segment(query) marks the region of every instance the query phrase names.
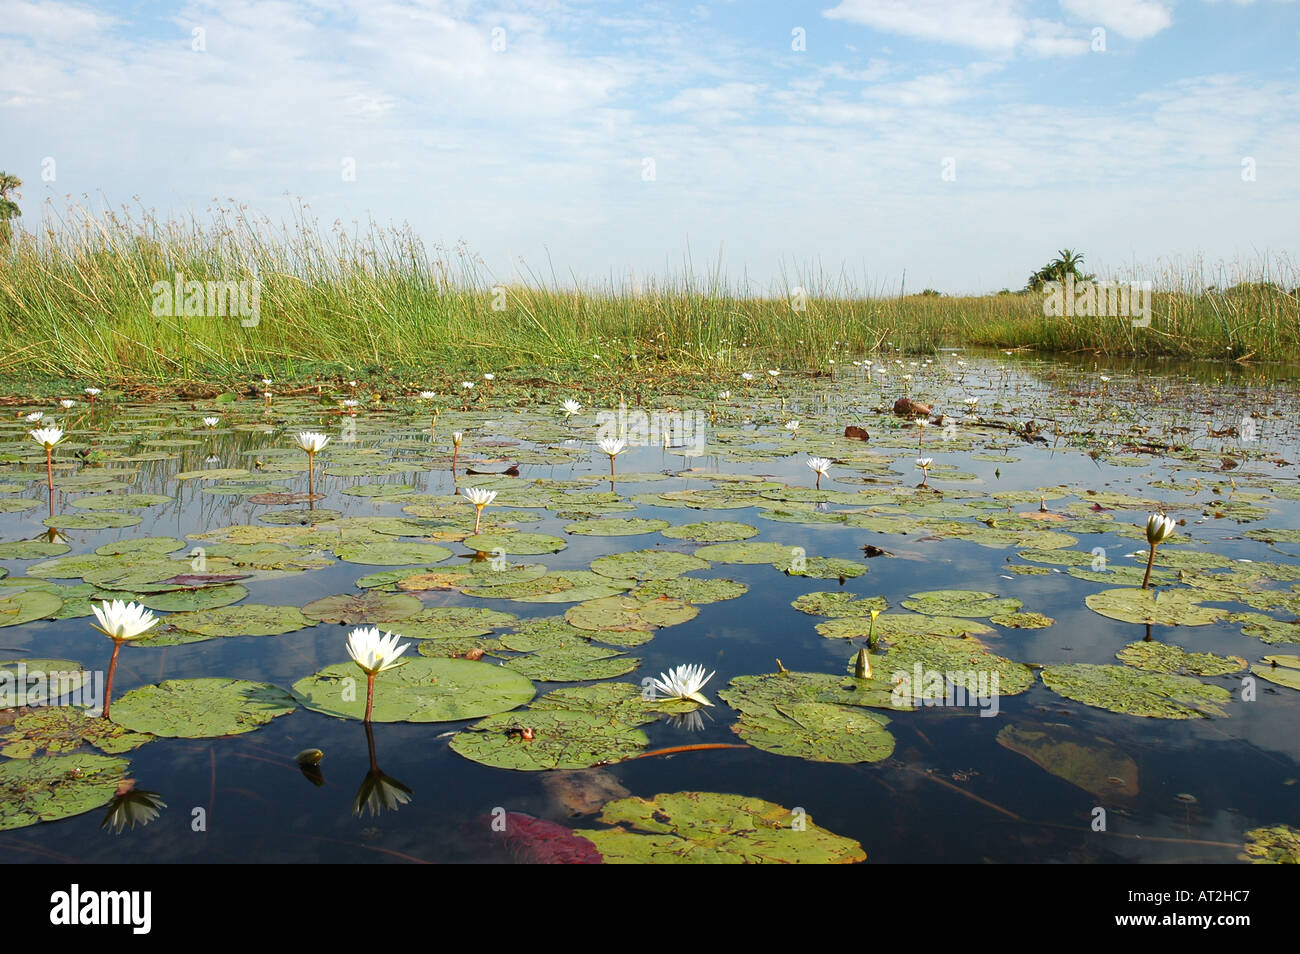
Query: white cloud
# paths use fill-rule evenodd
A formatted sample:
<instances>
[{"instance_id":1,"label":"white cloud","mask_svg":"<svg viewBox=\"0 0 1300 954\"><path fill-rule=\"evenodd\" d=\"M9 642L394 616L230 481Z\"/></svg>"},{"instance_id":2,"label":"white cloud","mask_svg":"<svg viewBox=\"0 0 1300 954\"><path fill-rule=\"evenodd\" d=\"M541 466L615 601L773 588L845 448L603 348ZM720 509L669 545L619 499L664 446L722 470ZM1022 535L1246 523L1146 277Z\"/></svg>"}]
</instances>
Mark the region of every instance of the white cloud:
<instances>
[{"instance_id":1,"label":"white cloud","mask_svg":"<svg viewBox=\"0 0 1300 954\"><path fill-rule=\"evenodd\" d=\"M1060 0L1062 8L1080 19L1099 24L1129 39L1140 40L1154 36L1170 26L1172 22L1170 4L1154 0Z\"/></svg>"},{"instance_id":2,"label":"white cloud","mask_svg":"<svg viewBox=\"0 0 1300 954\"><path fill-rule=\"evenodd\" d=\"M837 6L824 12L827 18L860 24L879 30L931 41L995 51L1011 51L1024 39L1027 23L1016 0L888 0L842 0Z\"/></svg>"},{"instance_id":3,"label":"white cloud","mask_svg":"<svg viewBox=\"0 0 1300 954\"><path fill-rule=\"evenodd\" d=\"M0 35L9 34L30 37L37 40L56 42L84 38L102 31L116 22L114 18L78 5L47 0L0 0Z\"/></svg>"}]
</instances>

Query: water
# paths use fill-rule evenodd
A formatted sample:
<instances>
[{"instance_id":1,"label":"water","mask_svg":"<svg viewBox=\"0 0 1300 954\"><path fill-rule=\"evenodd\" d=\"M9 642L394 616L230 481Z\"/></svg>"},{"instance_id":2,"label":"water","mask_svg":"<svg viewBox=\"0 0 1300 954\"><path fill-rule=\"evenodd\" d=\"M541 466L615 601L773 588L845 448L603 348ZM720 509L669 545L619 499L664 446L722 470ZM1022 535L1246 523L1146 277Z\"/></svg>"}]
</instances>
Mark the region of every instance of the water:
<instances>
[{"instance_id":1,"label":"water","mask_svg":"<svg viewBox=\"0 0 1300 954\"><path fill-rule=\"evenodd\" d=\"M1089 502L1087 491L1109 491L1168 501L1194 543L1165 547L1259 562L1296 564L1300 546L1244 538L1249 529L1296 529L1296 386L1290 372L1232 369L1210 381L1202 369L1037 362L997 355L893 368L885 385L856 369L836 380L734 388L730 402L677 401L688 412L714 413L701 457L643 445L617 457L619 474L669 474L666 479L614 483L620 497L729 486L697 473L753 474L800 489L814 486L805 456L881 455L878 461L834 465L822 488L872 497L904 490L880 512L915 519L914 506L972 502L980 518L1017 525L993 493L1065 486L1074 494L1045 501L1052 512ZM1117 713L1066 699L1037 681L1026 693L999 697L993 718L971 705L888 713L895 751L884 761L843 765L783 756L748 746L657 755L590 769L586 776L641 797L677 791L734 792L805 810L819 827L860 842L871 862L1234 861L1250 828L1295 823L1300 692L1256 678L1255 701L1245 701L1242 673L1201 678L1232 692L1224 717L1164 720ZM0 833L8 857L36 861L509 861L531 857L492 831L493 812L520 812L583 829L606 827L559 796L541 772L509 771L472 762L449 748L450 734L473 722L374 724L374 762L413 793L396 811L356 816L352 803L372 763L365 726L301 708L247 734L211 739L157 739L129 753L129 777L167 804L155 821L116 833L100 828L105 808ZM453 502L449 433L466 432L458 465L492 470L539 452L550 463L520 463L521 481L562 481L574 500L610 490L608 458L595 449L598 399L567 425L558 410L554 409L445 411L431 443L425 404L365 405L351 425L337 410L304 400L102 407L69 411L72 439L55 451L56 476L119 471L132 492L168 495L170 503L125 511L144 517L135 527L65 531L72 554L147 535L187 539L178 568L188 570L192 535L234 525L265 526L260 516L284 508L201 492L221 482L172 479L178 471L239 466L285 490L306 491L305 456L291 447L299 428L321 429L336 439L317 462L315 508L340 510L344 518L403 515L404 502L345 495L342 490L373 484L410 485L425 504ZM887 599L892 614L910 593L953 588L993 592L1056 620L1046 629L995 628L981 638L990 651L1019 662L1115 664L1115 652L1143 638L1256 663L1265 654L1295 654L1296 643L1264 644L1232 621L1177 627L1117 621L1090 610L1083 599L1108 587L945 532L882 533L843 525L809 525L766 519L757 507L704 510L641 504L611 517L740 521L760 530L754 540L865 564L869 572L845 581L790 576L769 565L716 564L688 576L728 578L749 586L740 598L701 605L697 616L626 652L644 661L617 681L635 683L685 661L716 669L697 728L666 719L645 726L646 750L741 741L730 727L738 714L717 697L734 677L778 670L842 674L862 640L825 639L814 627L826 620L790 606L803 593L838 590ZM286 634L123 649L113 697L161 680L222 676L289 686L325 666L345 661L346 625L322 623ZM1084 790L997 742L1007 727L1093 745L1132 761L1135 773ZM71 659L102 672L112 645L81 617L0 628L0 662L31 657ZM13 421L4 427L0 479L23 485L4 497L39 500L37 509L0 515L4 543L47 533L43 455ZM520 529L564 537L562 552L510 558L578 571L602 555L647 547L691 553L697 545L656 534L607 537L571 535L557 508L527 507L542 518ZM322 596L356 592L356 579L385 568L338 561L323 569L247 581L246 603L304 605ZM1145 509L1111 509L1115 532L1071 533L1083 510L1050 528L1077 537L1076 551L1102 547L1113 566L1144 566L1146 541L1117 531L1145 524ZM958 418L955 432L933 425L924 434L872 409L902 393L905 372L913 395ZM419 594L427 606L481 606L529 616L563 614L572 604L487 600L439 589ZM332 461L360 450L419 469L367 476L329 476ZM978 395L978 416L987 422L1036 423L1042 441L974 425L960 402ZM319 787L303 776L293 756L308 747L324 751ZM918 492L917 454L935 458L929 482L943 497ZM55 491L54 513L73 514L86 492ZM832 439L851 422L871 432L866 446ZM462 565L473 550L452 540L446 566ZM4 560L10 583L38 560ZM819 514L854 509L838 501L813 505ZM103 455L83 465L74 454L87 446ZM1042 576L1008 572L1011 565L1044 567ZM209 412L223 418L213 433L198 423ZM1223 505L1235 503L1268 508L1262 516ZM1020 514L1038 511L1037 501L1010 504ZM1139 439L1177 451L1134 450ZM1270 614L1280 621L1296 617L1285 604ZM866 560L865 543L889 554ZM1248 414L1255 440L1240 438ZM565 684L537 683L539 696ZM944 466L971 477L946 480ZM1227 611L1259 611L1209 600ZM782 424L801 421L793 439Z\"/></svg>"}]
</instances>

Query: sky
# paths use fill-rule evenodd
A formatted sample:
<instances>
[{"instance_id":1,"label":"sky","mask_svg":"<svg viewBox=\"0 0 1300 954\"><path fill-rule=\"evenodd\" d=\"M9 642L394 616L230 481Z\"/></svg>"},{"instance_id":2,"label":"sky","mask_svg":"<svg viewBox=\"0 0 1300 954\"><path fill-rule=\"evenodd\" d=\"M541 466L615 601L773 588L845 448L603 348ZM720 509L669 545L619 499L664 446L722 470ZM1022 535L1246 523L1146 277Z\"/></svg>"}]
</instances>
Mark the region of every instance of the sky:
<instances>
[{"instance_id":1,"label":"sky","mask_svg":"<svg viewBox=\"0 0 1300 954\"><path fill-rule=\"evenodd\" d=\"M719 275L749 292L841 281L861 293L934 288L953 295L1019 287L1060 248L1080 249L1091 272L1157 280L1171 268L1259 267L1300 251L1300 5L1296 0L899 0L667 3L608 0L294 0L80 3L57 0L0 0L0 169L22 177L23 225L40 226L48 199L206 218L216 201L241 203L276 222L292 222L300 203L322 222L408 224L432 247L464 244L494 278L591 285Z\"/></svg>"}]
</instances>

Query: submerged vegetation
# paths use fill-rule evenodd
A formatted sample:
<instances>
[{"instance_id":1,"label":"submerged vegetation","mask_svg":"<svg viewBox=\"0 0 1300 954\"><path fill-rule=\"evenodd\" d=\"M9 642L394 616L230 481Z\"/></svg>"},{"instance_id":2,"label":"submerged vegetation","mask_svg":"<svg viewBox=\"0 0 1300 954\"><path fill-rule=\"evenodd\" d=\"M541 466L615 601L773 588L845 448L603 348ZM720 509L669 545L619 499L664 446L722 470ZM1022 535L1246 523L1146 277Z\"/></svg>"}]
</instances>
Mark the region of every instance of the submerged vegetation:
<instances>
[{"instance_id":1,"label":"submerged vegetation","mask_svg":"<svg viewBox=\"0 0 1300 954\"><path fill-rule=\"evenodd\" d=\"M428 249L408 228L322 228L302 210L291 229L274 226L237 208L218 208L212 223L160 220L148 213L89 213L76 207L59 216L50 210L44 232L17 231L0 258L0 333L10 345L0 362L0 377L92 378L106 383L198 381L223 382L265 375L282 382L416 376L445 388L485 370L526 369L534 379L616 381L627 376L672 376L707 382L765 365L828 373L851 357L887 351L930 353L942 348L979 347L1120 355L1168 355L1219 361L1280 361L1300 354L1300 274L1288 258L1247 266L1179 266L1115 277L1153 282L1153 320L1138 328L1129 317L1046 317L1040 291L964 297L863 289L824 273L788 277L779 289L740 287L721 277L575 288L553 275L496 276L464 247ZM1060 269L1072 272L1079 259L1065 249Z\"/></svg>"}]
</instances>

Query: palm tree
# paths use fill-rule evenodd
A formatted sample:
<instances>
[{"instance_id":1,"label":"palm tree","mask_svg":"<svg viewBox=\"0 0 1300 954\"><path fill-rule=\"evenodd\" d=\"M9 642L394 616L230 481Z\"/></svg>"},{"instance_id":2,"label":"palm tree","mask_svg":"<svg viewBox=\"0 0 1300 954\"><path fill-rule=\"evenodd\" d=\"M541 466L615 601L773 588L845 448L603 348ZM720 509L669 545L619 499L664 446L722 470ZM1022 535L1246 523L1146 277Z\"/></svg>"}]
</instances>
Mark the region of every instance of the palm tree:
<instances>
[{"instance_id":1,"label":"palm tree","mask_svg":"<svg viewBox=\"0 0 1300 954\"><path fill-rule=\"evenodd\" d=\"M1029 276L1026 286L1029 290L1038 291L1049 281L1065 282L1067 275L1073 275L1076 280L1090 280L1095 276L1084 274L1079 267L1084 259L1084 255L1069 249L1058 250L1057 258Z\"/></svg>"},{"instance_id":2,"label":"palm tree","mask_svg":"<svg viewBox=\"0 0 1300 954\"><path fill-rule=\"evenodd\" d=\"M17 190L22 187L22 180L15 176L0 171L0 250L6 249L10 242L12 231L10 220L21 216L21 211L18 205L10 197L11 192L16 199L21 197Z\"/></svg>"}]
</instances>

